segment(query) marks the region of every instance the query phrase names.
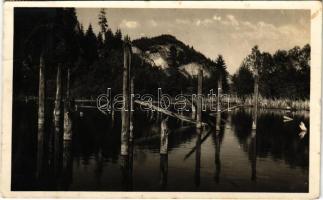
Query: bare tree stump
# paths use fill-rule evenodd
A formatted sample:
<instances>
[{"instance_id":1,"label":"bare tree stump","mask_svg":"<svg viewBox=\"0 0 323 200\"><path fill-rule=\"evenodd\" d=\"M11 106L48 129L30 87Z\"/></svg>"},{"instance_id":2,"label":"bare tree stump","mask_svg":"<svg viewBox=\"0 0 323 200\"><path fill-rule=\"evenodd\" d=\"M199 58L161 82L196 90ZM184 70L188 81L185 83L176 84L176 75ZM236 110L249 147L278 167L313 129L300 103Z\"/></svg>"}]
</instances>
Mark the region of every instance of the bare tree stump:
<instances>
[{"instance_id":1,"label":"bare tree stump","mask_svg":"<svg viewBox=\"0 0 323 200\"><path fill-rule=\"evenodd\" d=\"M169 130L167 122L168 124L168 117L167 117L163 120L162 120L161 124L161 128L160 145L160 154L168 154L168 138Z\"/></svg>"},{"instance_id":2,"label":"bare tree stump","mask_svg":"<svg viewBox=\"0 0 323 200\"><path fill-rule=\"evenodd\" d=\"M254 103L253 114L253 118L252 129L256 129L257 125L257 121L258 105L258 80L259 82L258 77L258 70L255 70L255 75L254 92Z\"/></svg>"},{"instance_id":3,"label":"bare tree stump","mask_svg":"<svg viewBox=\"0 0 323 200\"><path fill-rule=\"evenodd\" d=\"M202 89L203 77L203 73L202 69L199 69L198 78L198 89L197 110L197 115L196 119L197 123L196 126L197 128L201 128L202 126Z\"/></svg>"},{"instance_id":4,"label":"bare tree stump","mask_svg":"<svg viewBox=\"0 0 323 200\"><path fill-rule=\"evenodd\" d=\"M64 108L64 132L63 139L66 140L71 140L72 138L72 125L71 112L71 108L70 91L70 68L68 68L67 73L67 81L66 98Z\"/></svg>"},{"instance_id":5,"label":"bare tree stump","mask_svg":"<svg viewBox=\"0 0 323 200\"><path fill-rule=\"evenodd\" d=\"M130 125L129 129L130 133L129 140L132 141L133 141L133 117L134 103L132 98L130 97L131 102L130 103L130 115L129 117ZM130 95L133 95L134 93L134 77L131 78L130 87Z\"/></svg>"},{"instance_id":6,"label":"bare tree stump","mask_svg":"<svg viewBox=\"0 0 323 200\"><path fill-rule=\"evenodd\" d=\"M124 106L122 110L122 119L121 140L121 155L125 155L124 156L128 155L128 151L129 133L130 126L129 119L129 108L130 110L129 103L129 73L131 62L130 64L131 57L130 48L131 48L129 43L125 43L124 46L124 56L123 77L123 96Z\"/></svg>"},{"instance_id":7,"label":"bare tree stump","mask_svg":"<svg viewBox=\"0 0 323 200\"><path fill-rule=\"evenodd\" d=\"M54 127L55 131L54 138L54 160L55 170L59 169L58 168L60 154L61 140L60 124L61 112L61 100L62 96L61 87L62 87L61 80L61 64L59 64L57 70L56 90L55 104L54 111Z\"/></svg>"},{"instance_id":8,"label":"bare tree stump","mask_svg":"<svg viewBox=\"0 0 323 200\"><path fill-rule=\"evenodd\" d=\"M39 87L38 96L39 94L38 101L38 126L37 145L37 173L36 175L38 179L42 170L43 156L44 142L44 138L45 110L45 78L44 73L45 69L44 62L42 54L40 58L39 69Z\"/></svg>"}]
</instances>

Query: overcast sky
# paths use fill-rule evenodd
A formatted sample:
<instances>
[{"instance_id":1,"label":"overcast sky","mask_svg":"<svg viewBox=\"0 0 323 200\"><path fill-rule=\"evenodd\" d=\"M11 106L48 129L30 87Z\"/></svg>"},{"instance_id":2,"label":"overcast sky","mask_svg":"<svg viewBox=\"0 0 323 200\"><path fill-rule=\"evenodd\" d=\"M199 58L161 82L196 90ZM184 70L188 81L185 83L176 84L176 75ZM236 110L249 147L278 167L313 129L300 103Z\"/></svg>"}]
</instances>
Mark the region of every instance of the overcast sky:
<instances>
[{"instance_id":1,"label":"overcast sky","mask_svg":"<svg viewBox=\"0 0 323 200\"><path fill-rule=\"evenodd\" d=\"M288 49L294 47L295 45L302 46L310 42L310 11L304 10L244 10L238 9L234 10L228 9L157 9L114 9L106 9L107 17L109 26L114 32L117 28L121 29L123 34L128 34L133 39L145 36L150 37L162 34L171 34L188 45L192 45L195 49L212 59L216 58L218 54L222 54L226 62L229 73L232 74L238 69L242 61L254 45L258 45L261 51L265 51L273 53L278 49ZM76 9L78 18L86 30L90 22L97 33L99 29L97 17L100 9L83 9Z\"/></svg>"}]
</instances>

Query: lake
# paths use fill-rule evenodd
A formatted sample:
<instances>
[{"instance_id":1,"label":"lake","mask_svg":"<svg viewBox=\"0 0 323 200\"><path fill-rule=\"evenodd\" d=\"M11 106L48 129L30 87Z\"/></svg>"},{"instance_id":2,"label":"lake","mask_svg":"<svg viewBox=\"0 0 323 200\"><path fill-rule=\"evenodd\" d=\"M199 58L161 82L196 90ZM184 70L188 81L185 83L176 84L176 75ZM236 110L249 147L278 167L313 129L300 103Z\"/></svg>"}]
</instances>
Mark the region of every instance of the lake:
<instances>
[{"instance_id":1,"label":"lake","mask_svg":"<svg viewBox=\"0 0 323 200\"><path fill-rule=\"evenodd\" d=\"M37 108L35 102L23 103L13 103L12 150L12 190L21 191L149 191L184 191L235 192L308 192L309 168L309 132L304 137L300 137L299 123L303 122L309 128L309 112L291 112L275 110L259 110L257 125L257 131L252 131L252 123L251 110L240 108L230 112L222 113L220 131L209 126L199 134L194 126L171 118L169 123L170 131L168 146L168 156L159 154L160 142L160 120L163 116L142 112L134 112L134 132L133 161L126 170L122 167L122 160L120 156L120 136L121 128L120 113L107 116L95 109L80 109L73 114L73 141L63 143L59 164L55 164L51 140L53 133L52 113L53 105L47 105L45 135L47 139L43 170L40 177L36 179L37 131ZM283 122L283 116L292 117L293 121ZM216 121L215 117L203 117L211 121Z\"/></svg>"}]
</instances>

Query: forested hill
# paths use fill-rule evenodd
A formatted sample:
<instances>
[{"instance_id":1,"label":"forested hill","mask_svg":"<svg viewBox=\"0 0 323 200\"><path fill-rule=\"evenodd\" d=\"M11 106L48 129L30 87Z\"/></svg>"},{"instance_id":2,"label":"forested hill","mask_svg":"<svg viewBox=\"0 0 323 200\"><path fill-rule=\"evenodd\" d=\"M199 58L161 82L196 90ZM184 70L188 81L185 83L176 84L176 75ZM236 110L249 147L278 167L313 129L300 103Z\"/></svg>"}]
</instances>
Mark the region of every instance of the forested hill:
<instances>
[{"instance_id":1,"label":"forested hill","mask_svg":"<svg viewBox=\"0 0 323 200\"><path fill-rule=\"evenodd\" d=\"M75 98L84 97L95 97L100 94L106 92L107 88L112 88L113 93L121 93L122 83L123 49L123 35L120 29L112 30L109 26L104 9L99 13L98 18L100 29L99 33L94 33L91 23L86 29L78 21L74 9L48 8L19 9L15 13L15 29L14 42L15 46L14 53L14 97L33 96L38 96L38 84L40 55L44 56L46 83L46 91L48 96L54 96L55 90L55 79L58 64L63 66L63 84L65 84L67 68L71 68L71 93ZM135 92L156 94L158 88L163 88L163 91L170 94L189 93L196 92L196 75L199 68L204 70L204 89L215 88L220 73L222 75L224 90L228 89L227 73L225 63L221 55L214 61L207 58L202 54L170 35L162 35L152 38L141 38L131 42L133 47L132 74L135 78Z\"/></svg>"},{"instance_id":2,"label":"forested hill","mask_svg":"<svg viewBox=\"0 0 323 200\"><path fill-rule=\"evenodd\" d=\"M144 37L137 39L133 41L133 45L137 47L143 51L156 52L160 51L158 50L162 50L162 47L166 47L167 50L170 55L169 59L173 59L176 61L175 65L183 64L187 64L191 62L199 62L202 64L208 65L212 65L216 64L211 60L207 58L201 53L197 51L191 46L189 46L180 41L175 37L171 35L167 34L168 35L164 34L159 36L150 38Z\"/></svg>"},{"instance_id":3,"label":"forested hill","mask_svg":"<svg viewBox=\"0 0 323 200\"><path fill-rule=\"evenodd\" d=\"M223 78L222 84L225 91L228 91L228 74L225 63L221 55L214 61L206 57L201 53L197 51L191 46L185 44L174 36L162 34L162 35L150 38L144 37L133 41L133 53L137 55L142 61L148 64L153 68L157 69L170 80L165 83L171 83L175 86L169 85L164 85L164 88L171 88L183 92L193 92L196 87L196 83L195 80L200 69L203 71L204 81L204 86L205 90L215 88L220 74ZM184 83L178 83L179 79ZM176 89L175 85L181 86Z\"/></svg>"}]
</instances>

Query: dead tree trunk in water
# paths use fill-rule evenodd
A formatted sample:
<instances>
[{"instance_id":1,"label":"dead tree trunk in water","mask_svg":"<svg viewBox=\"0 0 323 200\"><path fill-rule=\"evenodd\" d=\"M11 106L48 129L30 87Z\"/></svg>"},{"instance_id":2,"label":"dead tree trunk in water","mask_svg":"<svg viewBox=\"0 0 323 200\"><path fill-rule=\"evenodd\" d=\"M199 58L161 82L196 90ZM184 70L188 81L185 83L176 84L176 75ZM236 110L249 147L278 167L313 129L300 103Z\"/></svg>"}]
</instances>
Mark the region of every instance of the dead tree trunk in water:
<instances>
[{"instance_id":1,"label":"dead tree trunk in water","mask_svg":"<svg viewBox=\"0 0 323 200\"><path fill-rule=\"evenodd\" d=\"M218 80L218 84L217 97L217 110L218 112L221 111L221 105L220 101L222 86L222 79L221 74Z\"/></svg>"},{"instance_id":2,"label":"dead tree trunk in water","mask_svg":"<svg viewBox=\"0 0 323 200\"><path fill-rule=\"evenodd\" d=\"M217 116L216 121L216 130L220 130L221 116L221 106L220 99L222 87L222 79L221 74L218 80L218 84L217 97L217 114L216 118Z\"/></svg>"},{"instance_id":3,"label":"dead tree trunk in water","mask_svg":"<svg viewBox=\"0 0 323 200\"><path fill-rule=\"evenodd\" d=\"M131 55L130 54L130 44L125 42L124 47L124 57L123 76L123 96L124 106L122 112L122 121L121 140L121 155L126 156L128 155L128 151L129 133L130 126L129 121L129 75Z\"/></svg>"},{"instance_id":4,"label":"dead tree trunk in water","mask_svg":"<svg viewBox=\"0 0 323 200\"><path fill-rule=\"evenodd\" d=\"M45 80L44 73L45 69L44 62L42 54L40 57L39 70L39 88L38 107L38 127L37 146L37 178L38 178L41 172L42 168L43 153L44 143L44 133L45 113Z\"/></svg>"},{"instance_id":5,"label":"dead tree trunk in water","mask_svg":"<svg viewBox=\"0 0 323 200\"><path fill-rule=\"evenodd\" d=\"M253 114L253 118L252 129L256 129L257 119L258 103L258 82L259 80L258 75L258 71L256 68L255 72L255 76L254 91L254 103Z\"/></svg>"},{"instance_id":6,"label":"dead tree trunk in water","mask_svg":"<svg viewBox=\"0 0 323 200\"><path fill-rule=\"evenodd\" d=\"M72 136L72 128L71 111L71 107L70 90L70 69L68 66L67 73L67 79L66 96L64 108L64 134L63 139L66 140L71 140Z\"/></svg>"},{"instance_id":7,"label":"dead tree trunk in water","mask_svg":"<svg viewBox=\"0 0 323 200\"><path fill-rule=\"evenodd\" d=\"M131 96L132 95L134 94L134 77L132 77L130 82L130 113L129 120L130 125L129 129L130 127L129 133L130 131L129 141L133 141L133 119L134 103L133 98Z\"/></svg>"},{"instance_id":8,"label":"dead tree trunk in water","mask_svg":"<svg viewBox=\"0 0 323 200\"><path fill-rule=\"evenodd\" d=\"M161 126L160 145L160 154L167 155L168 153L168 137L169 131L167 123L168 122L168 118L167 116L163 121L162 119Z\"/></svg>"},{"instance_id":9,"label":"dead tree trunk in water","mask_svg":"<svg viewBox=\"0 0 323 200\"><path fill-rule=\"evenodd\" d=\"M202 69L199 69L198 78L198 86L197 107L197 115L196 119L197 123L196 126L197 128L201 128L202 126L202 122L201 124L202 120L202 87L203 77L203 73Z\"/></svg>"},{"instance_id":10,"label":"dead tree trunk in water","mask_svg":"<svg viewBox=\"0 0 323 200\"><path fill-rule=\"evenodd\" d=\"M191 107L192 111L191 115L192 113L191 117L194 121L196 118L196 108L193 102Z\"/></svg>"},{"instance_id":11,"label":"dead tree trunk in water","mask_svg":"<svg viewBox=\"0 0 323 200\"><path fill-rule=\"evenodd\" d=\"M56 90L55 104L54 111L54 131L55 129L54 138L54 156L55 164L58 164L60 148L61 137L60 128L61 107L62 92L61 89L62 86L61 81L61 64L59 64L57 70Z\"/></svg>"}]
</instances>

